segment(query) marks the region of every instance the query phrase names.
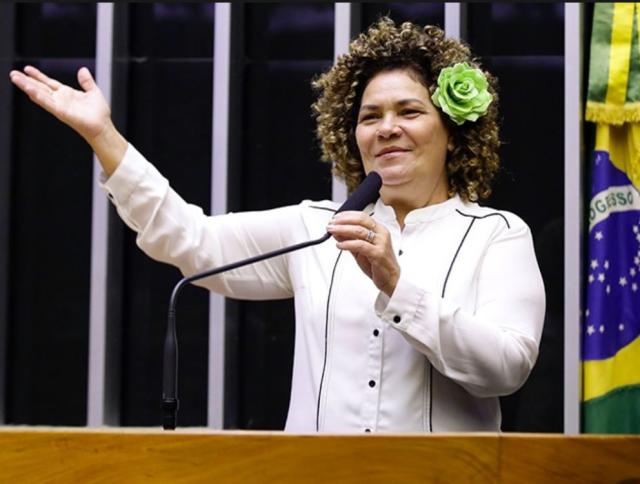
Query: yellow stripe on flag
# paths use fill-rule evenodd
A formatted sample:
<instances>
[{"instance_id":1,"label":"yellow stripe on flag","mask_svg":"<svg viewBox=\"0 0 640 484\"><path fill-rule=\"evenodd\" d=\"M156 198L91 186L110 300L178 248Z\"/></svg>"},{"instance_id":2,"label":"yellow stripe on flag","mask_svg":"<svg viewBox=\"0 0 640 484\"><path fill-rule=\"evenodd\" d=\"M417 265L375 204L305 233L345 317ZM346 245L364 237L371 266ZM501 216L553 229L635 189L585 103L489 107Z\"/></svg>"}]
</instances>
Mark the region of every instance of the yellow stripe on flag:
<instances>
[{"instance_id":1,"label":"yellow stripe on flag","mask_svg":"<svg viewBox=\"0 0 640 484\"><path fill-rule=\"evenodd\" d=\"M640 2L635 2L635 14L636 28L636 32L638 37L637 41L639 44L637 45L640 45Z\"/></svg>"},{"instance_id":2,"label":"yellow stripe on flag","mask_svg":"<svg viewBox=\"0 0 640 484\"><path fill-rule=\"evenodd\" d=\"M632 36L633 20L635 7L635 3L615 3L613 16L612 27L611 46L609 64L609 76L606 103L611 103L617 105L624 105L626 98L627 88L630 64L631 42Z\"/></svg>"},{"instance_id":3,"label":"yellow stripe on flag","mask_svg":"<svg viewBox=\"0 0 640 484\"><path fill-rule=\"evenodd\" d=\"M608 151L610 160L615 167L626 173L636 189L640 190L640 123L629 123L619 126L597 123L596 132L595 150Z\"/></svg>"},{"instance_id":4,"label":"yellow stripe on flag","mask_svg":"<svg viewBox=\"0 0 640 484\"><path fill-rule=\"evenodd\" d=\"M583 400L585 401L602 396L616 388L640 383L640 335L633 342L619 350L617 354L610 358L602 360L588 360L583 363L583 375L584 379L583 392Z\"/></svg>"}]
</instances>

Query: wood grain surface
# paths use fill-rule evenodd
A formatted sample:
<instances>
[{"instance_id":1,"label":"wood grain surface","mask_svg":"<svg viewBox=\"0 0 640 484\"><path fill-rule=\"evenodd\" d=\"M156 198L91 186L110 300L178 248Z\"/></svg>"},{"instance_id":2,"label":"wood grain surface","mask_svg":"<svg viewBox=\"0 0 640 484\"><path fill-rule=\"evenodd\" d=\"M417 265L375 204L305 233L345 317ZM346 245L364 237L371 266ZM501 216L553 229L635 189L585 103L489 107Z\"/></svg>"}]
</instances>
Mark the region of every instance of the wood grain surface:
<instances>
[{"instance_id":1,"label":"wood grain surface","mask_svg":"<svg viewBox=\"0 0 640 484\"><path fill-rule=\"evenodd\" d=\"M474 482L640 482L640 437L606 437L489 433L475 434L399 435L294 435L272 432L215 432L204 429L180 430L168 433L158 429L83 429L16 427L0 427L0 482L96 482L209 482L242 483L330 482L335 483Z\"/></svg>"},{"instance_id":2,"label":"wood grain surface","mask_svg":"<svg viewBox=\"0 0 640 484\"><path fill-rule=\"evenodd\" d=\"M640 436L608 436L600 435L556 436L536 434L531 435L521 434L504 434L500 441L500 470L501 482L546 482L569 483L609 483L640 484Z\"/></svg>"}]
</instances>

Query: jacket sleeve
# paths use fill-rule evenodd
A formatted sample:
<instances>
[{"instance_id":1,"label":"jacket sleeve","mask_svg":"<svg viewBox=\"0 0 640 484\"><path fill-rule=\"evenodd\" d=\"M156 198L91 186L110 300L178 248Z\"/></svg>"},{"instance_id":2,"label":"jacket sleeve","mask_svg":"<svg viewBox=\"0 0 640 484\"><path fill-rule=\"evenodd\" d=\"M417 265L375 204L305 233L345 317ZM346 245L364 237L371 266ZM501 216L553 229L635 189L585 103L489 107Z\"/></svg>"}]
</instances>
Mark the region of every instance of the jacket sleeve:
<instances>
[{"instance_id":1,"label":"jacket sleeve","mask_svg":"<svg viewBox=\"0 0 640 484\"><path fill-rule=\"evenodd\" d=\"M544 288L534 251L530 230L521 220L519 225L497 235L488 246L480 262L477 291L477 303L474 310L464 309L446 297L425 290L402 274L392 297L381 294L376 301L376 311L379 317L404 335L408 342L425 355L439 372L458 383L476 397L488 397L504 395L514 392L525 382L536 360L544 320L545 302Z\"/></svg>"},{"instance_id":2,"label":"jacket sleeve","mask_svg":"<svg viewBox=\"0 0 640 484\"><path fill-rule=\"evenodd\" d=\"M248 212L215 216L206 216L200 207L185 202L170 186L167 180L130 144L123 160L115 172L101 185L115 206L122 220L137 233L136 244L148 255L156 260L174 265L186 276L273 250L289 244L289 238L295 238L296 221L300 219L299 207L294 206L259 212ZM293 293L288 272L288 259L285 255L201 280L197 284L229 297L248 299L275 299L292 297Z\"/></svg>"}]
</instances>

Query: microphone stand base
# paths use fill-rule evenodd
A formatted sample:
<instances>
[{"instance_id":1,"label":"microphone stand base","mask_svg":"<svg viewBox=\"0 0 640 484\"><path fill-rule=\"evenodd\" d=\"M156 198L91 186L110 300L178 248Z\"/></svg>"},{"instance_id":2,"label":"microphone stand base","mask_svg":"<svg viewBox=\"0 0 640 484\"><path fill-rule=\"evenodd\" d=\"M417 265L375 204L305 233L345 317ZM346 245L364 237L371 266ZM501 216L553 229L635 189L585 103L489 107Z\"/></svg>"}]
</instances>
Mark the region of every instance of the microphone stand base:
<instances>
[{"instance_id":1,"label":"microphone stand base","mask_svg":"<svg viewBox=\"0 0 640 484\"><path fill-rule=\"evenodd\" d=\"M172 398L165 398L162 405L163 409L163 430L175 430L177 421L177 412L179 407L179 403L178 399Z\"/></svg>"}]
</instances>

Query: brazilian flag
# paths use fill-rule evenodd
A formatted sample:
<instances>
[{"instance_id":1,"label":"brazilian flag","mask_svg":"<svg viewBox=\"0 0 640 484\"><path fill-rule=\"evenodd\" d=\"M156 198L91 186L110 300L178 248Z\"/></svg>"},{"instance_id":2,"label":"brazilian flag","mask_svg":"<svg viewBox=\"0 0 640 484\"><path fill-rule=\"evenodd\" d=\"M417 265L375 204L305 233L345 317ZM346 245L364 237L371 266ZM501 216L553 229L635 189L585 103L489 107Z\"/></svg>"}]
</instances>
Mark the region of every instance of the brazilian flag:
<instances>
[{"instance_id":1,"label":"brazilian flag","mask_svg":"<svg viewBox=\"0 0 640 484\"><path fill-rule=\"evenodd\" d=\"M595 147L591 161L589 213L588 258L585 273L586 296L582 329L582 367L583 381L582 424L584 432L609 433L640 433L640 54L639 47L640 3L597 3L594 7L586 120L595 123Z\"/></svg>"}]
</instances>

